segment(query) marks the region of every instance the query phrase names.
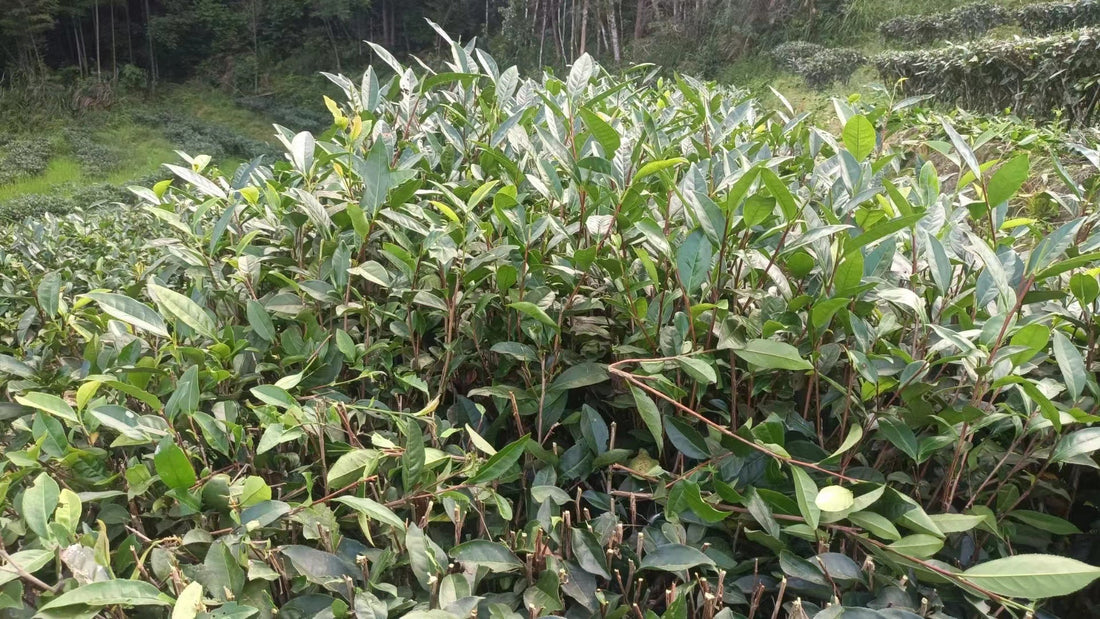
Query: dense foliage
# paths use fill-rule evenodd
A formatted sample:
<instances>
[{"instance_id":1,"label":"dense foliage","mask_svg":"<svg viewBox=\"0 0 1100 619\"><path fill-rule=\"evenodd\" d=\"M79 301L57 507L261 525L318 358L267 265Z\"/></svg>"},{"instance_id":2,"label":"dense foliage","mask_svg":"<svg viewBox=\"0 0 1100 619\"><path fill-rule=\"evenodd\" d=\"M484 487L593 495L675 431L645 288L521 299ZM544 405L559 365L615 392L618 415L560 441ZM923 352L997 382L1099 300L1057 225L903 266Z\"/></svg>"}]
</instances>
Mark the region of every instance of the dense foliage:
<instances>
[{"instance_id":1,"label":"dense foliage","mask_svg":"<svg viewBox=\"0 0 1100 619\"><path fill-rule=\"evenodd\" d=\"M13 402L0 404L0 608L15 616L163 616L304 617L663 617L1023 617L1037 601L1073 594L1096 579L1096 503L1098 285L1100 251L1095 184L1064 174L1057 227L1013 216L1032 166L1026 154L993 155L945 123L946 144L897 139L905 103L862 109L838 100L839 136L729 89L635 69L615 78L583 55L564 78L526 79L477 50L450 44L451 61L441 73L406 67L378 48L395 77L333 78L347 101L326 101L334 124L320 135L279 129L286 157L223 174L202 155L170 168L176 179L136 190L146 208L36 219L0 231L0 385ZM1044 607L1094 612L1083 597Z\"/></svg>"},{"instance_id":2,"label":"dense foliage","mask_svg":"<svg viewBox=\"0 0 1100 619\"><path fill-rule=\"evenodd\" d=\"M874 63L883 80L890 84L904 78L906 87L911 93L932 94L942 101L974 110L995 111L1009 109L1018 114L1039 117L1062 115L1074 123L1087 124L1093 121L1100 99L1100 41L1097 29L1093 28L1042 38L1007 40L985 39L969 44L931 50L887 53L873 58Z\"/></svg>"},{"instance_id":3,"label":"dense foliage","mask_svg":"<svg viewBox=\"0 0 1100 619\"><path fill-rule=\"evenodd\" d=\"M810 87L823 88L839 81L846 81L854 71L866 62L865 56L856 50L844 48L830 48L804 41L789 41L778 46L772 50L771 55L778 65L802 77Z\"/></svg>"},{"instance_id":4,"label":"dense foliage","mask_svg":"<svg viewBox=\"0 0 1100 619\"><path fill-rule=\"evenodd\" d=\"M1043 34L1100 24L1100 1L1094 0L1074 0L1059 2L1048 2L1020 7L1016 11L1015 21L1024 31L1030 34Z\"/></svg>"},{"instance_id":5,"label":"dense foliage","mask_svg":"<svg viewBox=\"0 0 1100 619\"><path fill-rule=\"evenodd\" d=\"M1010 20L1012 15L1009 10L1000 5L989 2L977 2L967 4L943 13L900 16L884 22L879 26L880 33L888 40L912 45L929 43L946 39L972 39L984 35L994 28Z\"/></svg>"}]
</instances>

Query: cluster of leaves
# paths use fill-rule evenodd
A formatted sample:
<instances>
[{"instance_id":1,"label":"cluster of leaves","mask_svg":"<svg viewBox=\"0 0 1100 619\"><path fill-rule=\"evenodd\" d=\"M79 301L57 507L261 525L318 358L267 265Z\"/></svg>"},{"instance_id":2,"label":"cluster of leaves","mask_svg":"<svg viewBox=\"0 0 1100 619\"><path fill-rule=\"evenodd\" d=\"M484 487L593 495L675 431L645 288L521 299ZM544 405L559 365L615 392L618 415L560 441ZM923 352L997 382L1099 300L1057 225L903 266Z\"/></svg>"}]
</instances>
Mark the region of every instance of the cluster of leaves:
<instances>
[{"instance_id":1,"label":"cluster of leaves","mask_svg":"<svg viewBox=\"0 0 1100 619\"><path fill-rule=\"evenodd\" d=\"M256 95L237 98L235 102L242 107L262 115L262 116L282 125L318 132L322 131L328 126L330 119L323 110L319 110L313 107L305 107L284 101L285 96Z\"/></svg>"},{"instance_id":2,"label":"cluster of leaves","mask_svg":"<svg viewBox=\"0 0 1100 619\"><path fill-rule=\"evenodd\" d=\"M70 150L75 159L79 162L84 173L93 177L102 177L119 167L120 159L118 152L89 130L69 127L63 131Z\"/></svg>"},{"instance_id":3,"label":"cluster of leaves","mask_svg":"<svg viewBox=\"0 0 1100 619\"><path fill-rule=\"evenodd\" d=\"M1100 0L1072 0L1059 2L1045 2L1029 4L1013 9L989 2L974 2L945 12L922 15L910 15L893 18L880 24L879 31L887 40L911 46L928 44L944 40L973 40L1004 24L1015 24L1030 36L1046 35L1100 24Z\"/></svg>"},{"instance_id":4,"label":"cluster of leaves","mask_svg":"<svg viewBox=\"0 0 1100 619\"><path fill-rule=\"evenodd\" d=\"M1100 24L1100 1L1094 0L1075 0L1071 1L1049 2L1026 5L1018 8L1015 13L1015 22L1028 34L1037 35L1092 26Z\"/></svg>"},{"instance_id":5,"label":"cluster of leaves","mask_svg":"<svg viewBox=\"0 0 1100 619\"><path fill-rule=\"evenodd\" d=\"M200 155L170 169L177 179L138 189L148 218L118 213L23 224L0 246L0 384L13 401L0 404L0 604L17 616L84 617L111 611L194 617L467 617L733 618L755 616L887 618L1025 616L1039 600L1075 593L1100 576L1100 568L1068 557L1094 523L1075 500L1097 479L1097 354L1100 241L1094 195L1067 176L1065 221L1051 234L1011 214L1031 167L1027 154L988 157L945 122L950 148L937 165L888 140L898 105L860 109L838 101L839 137L786 110L768 110L736 90L636 69L614 77L583 55L564 78L530 79L445 36L453 59L442 72L409 68L375 46L393 78L332 76L347 101L326 101L334 123L320 135L278 128L286 158L269 165L254 160L227 177Z\"/></svg>"},{"instance_id":6,"label":"cluster of leaves","mask_svg":"<svg viewBox=\"0 0 1100 619\"><path fill-rule=\"evenodd\" d=\"M771 55L778 65L800 76L813 88L825 88L837 82L844 82L861 66L866 62L866 57L857 50L845 48L831 48L804 41L789 41L777 46L772 50Z\"/></svg>"},{"instance_id":7,"label":"cluster of leaves","mask_svg":"<svg viewBox=\"0 0 1100 619\"><path fill-rule=\"evenodd\" d=\"M136 202L135 195L124 186L103 182L104 183L83 184L73 187L67 184L58 187L49 193L36 193L26 194L0 202L0 222L14 223L48 214L59 215L75 211L92 210L105 205L131 205ZM139 184L151 184L161 179L164 175L150 175L130 181Z\"/></svg>"},{"instance_id":8,"label":"cluster of leaves","mask_svg":"<svg viewBox=\"0 0 1100 619\"><path fill-rule=\"evenodd\" d=\"M0 141L0 185L8 184L25 177L38 174L45 170L53 153L53 143L46 137L21 137Z\"/></svg>"},{"instance_id":9,"label":"cluster of leaves","mask_svg":"<svg viewBox=\"0 0 1100 619\"><path fill-rule=\"evenodd\" d=\"M1072 123L1089 124L1094 118L1100 99L1096 94L1100 76L1100 30L1084 29L1069 33L1047 37L1004 41L988 39L964 45L932 50L888 53L876 56L873 61L879 73L888 84L904 79L906 88L915 93L929 93L944 102L975 110L998 111L1009 109L1019 114L1042 118L1062 114Z\"/></svg>"},{"instance_id":10,"label":"cluster of leaves","mask_svg":"<svg viewBox=\"0 0 1100 619\"><path fill-rule=\"evenodd\" d=\"M231 127L222 126L216 123L205 122L185 114L163 111L136 111L132 113L133 121L158 129L176 147L186 152L204 153L217 160L229 157L248 159L271 152L271 147L263 142L249 137Z\"/></svg>"},{"instance_id":11,"label":"cluster of leaves","mask_svg":"<svg viewBox=\"0 0 1100 619\"><path fill-rule=\"evenodd\" d=\"M1010 10L998 4L983 1L963 5L946 12L923 15L908 15L896 17L880 24L879 31L887 40L899 42L908 45L921 45L947 39L970 40L984 35L993 29L1012 20L1013 15Z\"/></svg>"}]
</instances>

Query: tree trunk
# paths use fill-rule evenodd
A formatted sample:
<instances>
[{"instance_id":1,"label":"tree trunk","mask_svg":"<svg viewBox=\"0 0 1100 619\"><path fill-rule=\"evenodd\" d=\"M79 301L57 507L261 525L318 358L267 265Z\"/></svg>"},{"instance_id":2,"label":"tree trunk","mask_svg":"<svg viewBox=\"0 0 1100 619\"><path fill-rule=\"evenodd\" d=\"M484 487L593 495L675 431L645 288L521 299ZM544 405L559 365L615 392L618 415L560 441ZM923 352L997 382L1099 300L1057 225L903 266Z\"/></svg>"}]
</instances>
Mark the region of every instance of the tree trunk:
<instances>
[{"instance_id":1,"label":"tree trunk","mask_svg":"<svg viewBox=\"0 0 1100 619\"><path fill-rule=\"evenodd\" d=\"M117 55L116 48L116 35L115 12L115 0L111 0L110 11L111 43L111 55L113 80L117 81L118 77Z\"/></svg>"},{"instance_id":2,"label":"tree trunk","mask_svg":"<svg viewBox=\"0 0 1100 619\"><path fill-rule=\"evenodd\" d=\"M151 22L151 14L149 0L143 0L146 20L146 36L148 45L149 61L149 89L151 93L155 91L158 76L154 44L153 45Z\"/></svg>"},{"instance_id":3,"label":"tree trunk","mask_svg":"<svg viewBox=\"0 0 1100 619\"><path fill-rule=\"evenodd\" d=\"M337 73L342 73L339 50L337 45L333 28L330 21L326 18L324 21L332 49L334 54Z\"/></svg>"},{"instance_id":4,"label":"tree trunk","mask_svg":"<svg viewBox=\"0 0 1100 619\"><path fill-rule=\"evenodd\" d=\"M608 0L608 27L610 31L611 46L613 58L616 65L621 64L622 58L620 38L617 11L618 0Z\"/></svg>"},{"instance_id":5,"label":"tree trunk","mask_svg":"<svg viewBox=\"0 0 1100 619\"><path fill-rule=\"evenodd\" d=\"M645 0L639 0L637 7L636 17L634 27L633 40L637 41L643 37L645 33L645 29L648 23L649 2Z\"/></svg>"},{"instance_id":6,"label":"tree trunk","mask_svg":"<svg viewBox=\"0 0 1100 619\"><path fill-rule=\"evenodd\" d=\"M251 0L252 16L251 25L254 60L254 92L259 93L260 69L259 37L258 39L260 4L261 0Z\"/></svg>"},{"instance_id":7,"label":"tree trunk","mask_svg":"<svg viewBox=\"0 0 1100 619\"><path fill-rule=\"evenodd\" d=\"M99 4L98 0L96 0L94 4L93 22L94 26L95 46L96 59L97 79L102 79L101 46L100 47L101 36L100 27Z\"/></svg>"},{"instance_id":8,"label":"tree trunk","mask_svg":"<svg viewBox=\"0 0 1100 619\"><path fill-rule=\"evenodd\" d=\"M128 61L129 64L134 64L134 54L132 38L133 31L132 26L130 9L130 5L129 1L125 1L125 12L127 33Z\"/></svg>"},{"instance_id":9,"label":"tree trunk","mask_svg":"<svg viewBox=\"0 0 1100 619\"><path fill-rule=\"evenodd\" d=\"M587 36L589 9L589 0L583 0L581 11L580 43L579 46L579 55L583 55L586 51Z\"/></svg>"}]
</instances>

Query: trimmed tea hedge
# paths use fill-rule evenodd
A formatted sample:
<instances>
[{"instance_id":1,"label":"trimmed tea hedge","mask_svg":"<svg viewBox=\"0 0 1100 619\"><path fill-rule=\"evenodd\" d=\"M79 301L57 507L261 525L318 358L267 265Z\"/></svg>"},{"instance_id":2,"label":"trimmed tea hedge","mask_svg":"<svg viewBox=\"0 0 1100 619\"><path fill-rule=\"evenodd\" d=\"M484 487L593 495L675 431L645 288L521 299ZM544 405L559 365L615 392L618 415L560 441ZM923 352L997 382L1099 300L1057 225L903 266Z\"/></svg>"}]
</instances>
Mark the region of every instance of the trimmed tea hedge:
<instances>
[{"instance_id":1,"label":"trimmed tea hedge","mask_svg":"<svg viewBox=\"0 0 1100 619\"><path fill-rule=\"evenodd\" d=\"M1093 0L1083 0L1079 1L1054 2L1024 6L1016 11L1016 22L1026 33L1035 35L1067 30L1100 24L1100 2Z\"/></svg>"},{"instance_id":2,"label":"trimmed tea hedge","mask_svg":"<svg viewBox=\"0 0 1100 619\"><path fill-rule=\"evenodd\" d=\"M778 46L770 53L779 66L803 77L811 87L822 88L839 81L846 81L857 68L866 62L866 57L859 51L847 48L830 48L804 41L789 41Z\"/></svg>"},{"instance_id":3,"label":"trimmed tea hedge","mask_svg":"<svg viewBox=\"0 0 1100 619\"><path fill-rule=\"evenodd\" d=\"M1009 108L1018 113L1041 117L1056 115L1058 109L1073 123L1087 123L1093 119L1100 95L1097 85L1100 78L1100 29L1083 29L1068 34L1016 41L984 41L937 50L887 53L874 58L874 63L881 77L889 83L905 78L905 87L911 92L930 94L944 102L957 104L968 109L992 111Z\"/></svg>"},{"instance_id":4,"label":"trimmed tea hedge","mask_svg":"<svg viewBox=\"0 0 1100 619\"><path fill-rule=\"evenodd\" d=\"M879 28L881 34L886 38L910 45L918 45L945 39L974 39L1011 20L1013 14L1001 6L988 2L977 2L962 6L947 12L924 15L911 15L898 17L882 23Z\"/></svg>"}]
</instances>

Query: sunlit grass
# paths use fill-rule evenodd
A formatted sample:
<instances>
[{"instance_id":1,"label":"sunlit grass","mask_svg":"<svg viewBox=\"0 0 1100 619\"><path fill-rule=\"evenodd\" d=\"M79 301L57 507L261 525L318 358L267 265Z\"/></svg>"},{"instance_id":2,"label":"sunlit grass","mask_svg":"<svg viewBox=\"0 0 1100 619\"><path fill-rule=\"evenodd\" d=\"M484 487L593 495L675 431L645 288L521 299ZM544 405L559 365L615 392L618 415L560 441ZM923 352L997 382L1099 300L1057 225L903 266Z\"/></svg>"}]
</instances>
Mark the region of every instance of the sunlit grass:
<instances>
[{"instance_id":1,"label":"sunlit grass","mask_svg":"<svg viewBox=\"0 0 1100 619\"><path fill-rule=\"evenodd\" d=\"M7 185L0 185L0 202L24 195L47 193L69 195L83 184L106 182L123 186L134 180L157 172L164 163L178 162L179 158L173 145L157 127L134 122L130 119L130 111L151 105L220 126L252 138L270 143L274 141L272 124L261 115L238 106L230 96L202 85L188 84L166 87L154 101L133 100L121 103L110 110L93 112L84 118L69 120L58 119L55 125L43 130L58 136L58 143L65 144L59 133L67 126L90 128L97 141L109 147L119 158L116 166L106 174L91 174L82 168L80 162L62 147L42 173ZM241 161L238 157L217 162L224 169L233 170Z\"/></svg>"},{"instance_id":2,"label":"sunlit grass","mask_svg":"<svg viewBox=\"0 0 1100 619\"><path fill-rule=\"evenodd\" d=\"M169 141L154 128L136 124L121 124L96 135L119 148L122 159L119 166L104 179L108 182L118 184L125 183L134 178L146 175L156 171L162 164L176 161L178 157Z\"/></svg>"},{"instance_id":3,"label":"sunlit grass","mask_svg":"<svg viewBox=\"0 0 1100 619\"><path fill-rule=\"evenodd\" d=\"M79 162L67 155L53 157L45 170L40 174L5 185L0 185L0 201L9 199L27 194L53 192L60 186L76 182L82 179L82 172Z\"/></svg>"},{"instance_id":4,"label":"sunlit grass","mask_svg":"<svg viewBox=\"0 0 1100 619\"><path fill-rule=\"evenodd\" d=\"M194 84L174 87L166 93L165 107L188 114L208 123L224 126L252 138L270 143L274 141L274 130L270 121L256 113L241 107L229 96L223 92Z\"/></svg>"}]
</instances>

